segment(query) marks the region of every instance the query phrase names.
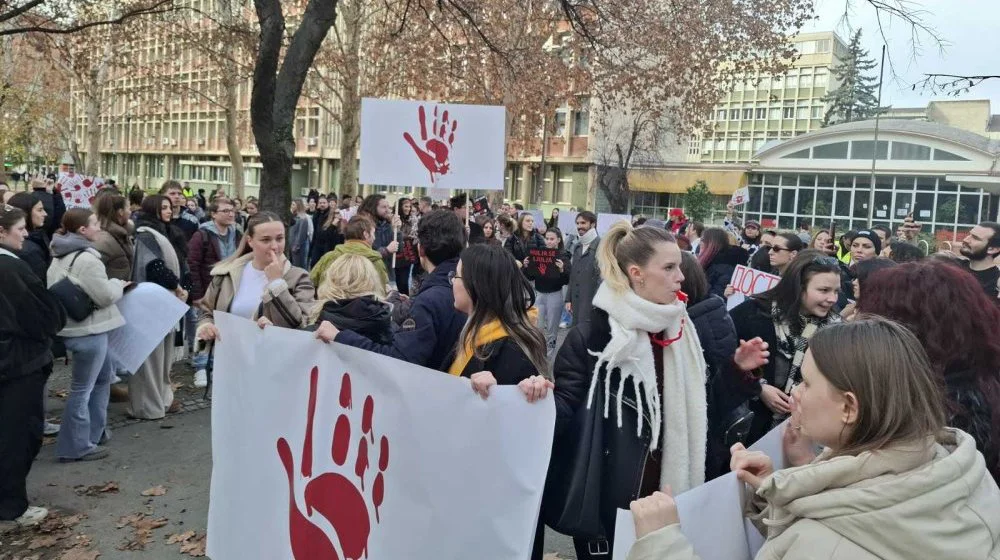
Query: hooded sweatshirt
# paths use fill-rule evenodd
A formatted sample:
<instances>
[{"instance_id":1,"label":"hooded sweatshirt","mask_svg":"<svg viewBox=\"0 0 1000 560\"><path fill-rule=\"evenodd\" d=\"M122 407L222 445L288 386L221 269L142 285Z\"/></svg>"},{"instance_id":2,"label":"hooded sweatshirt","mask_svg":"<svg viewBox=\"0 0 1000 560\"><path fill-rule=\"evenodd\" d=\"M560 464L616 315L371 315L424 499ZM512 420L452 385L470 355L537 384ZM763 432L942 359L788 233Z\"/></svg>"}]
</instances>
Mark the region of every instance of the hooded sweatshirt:
<instances>
[{"instance_id":1,"label":"hooded sweatshirt","mask_svg":"<svg viewBox=\"0 0 1000 560\"><path fill-rule=\"evenodd\" d=\"M768 504L756 518L764 522L767 540L755 558L759 560L909 560L922 559L979 560L1000 558L1000 490L991 478L971 436L959 430L948 427L935 441L899 445L854 456L830 457L827 451L809 465L777 471L765 480L755 495ZM627 560L692 560L698 557L680 531L680 525L674 524L638 539Z\"/></svg>"},{"instance_id":2,"label":"hooded sweatshirt","mask_svg":"<svg viewBox=\"0 0 1000 560\"><path fill-rule=\"evenodd\" d=\"M95 249L90 241L76 233L55 234L51 245L53 260L47 272L47 283L49 288L66 277L84 291L93 301L96 310L82 321L77 322L67 317L66 326L58 335L65 337L79 337L104 333L124 325L125 321L115 304L123 296L124 282L117 279L109 279L99 252Z\"/></svg>"},{"instance_id":3,"label":"hooded sweatshirt","mask_svg":"<svg viewBox=\"0 0 1000 560\"><path fill-rule=\"evenodd\" d=\"M371 296L363 296L350 299L326 301L315 323L308 330L313 330L323 321L329 321L340 330L351 330L378 344L392 344L392 336L389 306Z\"/></svg>"},{"instance_id":4,"label":"hooded sweatshirt","mask_svg":"<svg viewBox=\"0 0 1000 560\"><path fill-rule=\"evenodd\" d=\"M334 261L342 255L355 254L366 257L372 262L379 274L383 286L388 284L388 275L384 261L380 253L361 240L347 240L344 244L338 245L331 251L324 255L311 270L310 278L317 289L325 279L327 270Z\"/></svg>"}]
</instances>

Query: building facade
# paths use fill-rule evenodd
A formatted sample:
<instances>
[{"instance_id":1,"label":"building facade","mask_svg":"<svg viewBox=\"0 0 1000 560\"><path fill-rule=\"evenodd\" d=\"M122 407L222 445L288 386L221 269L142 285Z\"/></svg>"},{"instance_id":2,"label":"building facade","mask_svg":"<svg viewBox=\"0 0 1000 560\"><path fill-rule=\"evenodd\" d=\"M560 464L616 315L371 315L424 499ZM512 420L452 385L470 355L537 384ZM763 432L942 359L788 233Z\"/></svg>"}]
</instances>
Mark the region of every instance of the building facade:
<instances>
[{"instance_id":1,"label":"building facade","mask_svg":"<svg viewBox=\"0 0 1000 560\"><path fill-rule=\"evenodd\" d=\"M815 226L826 226L833 222L839 231L869 227L869 212L874 225L885 225L893 231L909 214L922 225L922 233L932 235L939 240L955 240L982 220L996 219L1000 188L1000 175L996 167L1000 152L1000 142L965 130L936 123L911 120L884 119L879 122L877 147L875 141L875 120L842 124L764 146L755 156L755 162L747 174L751 200L743 209L745 217L779 229L794 229L800 220L808 220Z\"/></svg>"}]
</instances>

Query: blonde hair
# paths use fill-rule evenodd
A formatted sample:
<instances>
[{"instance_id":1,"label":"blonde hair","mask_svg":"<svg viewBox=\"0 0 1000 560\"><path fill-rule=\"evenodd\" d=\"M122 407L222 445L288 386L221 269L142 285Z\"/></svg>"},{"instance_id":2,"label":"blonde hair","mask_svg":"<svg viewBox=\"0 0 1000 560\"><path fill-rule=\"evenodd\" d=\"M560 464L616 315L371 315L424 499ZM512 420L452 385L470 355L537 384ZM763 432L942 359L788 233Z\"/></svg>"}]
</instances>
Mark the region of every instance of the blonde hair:
<instances>
[{"instance_id":1,"label":"blonde hair","mask_svg":"<svg viewBox=\"0 0 1000 560\"><path fill-rule=\"evenodd\" d=\"M613 225L601 239L597 252L597 257L602 281L616 292L623 293L631 289L627 268L632 265L645 266L653 255L659 243L676 243L676 238L664 229L650 226L633 227L628 221L620 221Z\"/></svg>"},{"instance_id":2,"label":"blonde hair","mask_svg":"<svg viewBox=\"0 0 1000 560\"><path fill-rule=\"evenodd\" d=\"M378 299L385 299L385 289L377 269L367 257L353 254L347 254L338 258L328 267L317 291L317 302L310 315L310 325L317 321L326 302L358 298L364 296L372 296Z\"/></svg>"}]
</instances>

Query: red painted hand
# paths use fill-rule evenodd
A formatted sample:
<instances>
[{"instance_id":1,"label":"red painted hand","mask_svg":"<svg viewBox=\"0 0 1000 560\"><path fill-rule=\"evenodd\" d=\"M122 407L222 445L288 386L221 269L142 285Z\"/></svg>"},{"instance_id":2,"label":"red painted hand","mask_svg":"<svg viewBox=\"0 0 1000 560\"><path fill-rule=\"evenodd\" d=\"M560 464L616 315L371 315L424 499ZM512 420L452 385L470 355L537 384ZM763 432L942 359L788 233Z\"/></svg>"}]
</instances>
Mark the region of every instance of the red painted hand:
<instances>
[{"instance_id":1,"label":"red painted hand","mask_svg":"<svg viewBox=\"0 0 1000 560\"><path fill-rule=\"evenodd\" d=\"M419 145L407 131L402 135L412 148L423 165L429 171L432 183L436 183L438 176L447 174L450 169L450 151L454 143L458 122L450 119L448 111L444 109L439 122L437 106L433 111L433 119L429 135L426 124L426 113L424 107L420 106L418 110L421 137Z\"/></svg>"},{"instance_id":2,"label":"red painted hand","mask_svg":"<svg viewBox=\"0 0 1000 560\"><path fill-rule=\"evenodd\" d=\"M277 442L277 450L287 476L289 487L289 528L292 553L295 560L341 559L333 539L337 541L344 560L358 560L366 556L371 528L371 517L365 495L365 474L372 466L369 462L369 438L374 447L375 437L373 429L374 401L370 395L364 401L354 474L360 480L356 484L347 475L336 472L325 472L313 479L312 435L317 397L318 367L311 370L306 430L301 461L301 479L295 476L294 458L287 440L280 437ZM348 416L353 407L349 374L345 373L342 381L339 403L343 409L335 424L331 449L332 462L342 469L346 464L351 442L351 422ZM379 520L378 509L384 501L384 473L388 467L389 449L387 437L381 436L379 443L378 469L371 491L371 502L377 524ZM329 535L311 520L314 510L323 516L335 530L336 535ZM296 503L296 481L304 484L305 514Z\"/></svg>"}]
</instances>

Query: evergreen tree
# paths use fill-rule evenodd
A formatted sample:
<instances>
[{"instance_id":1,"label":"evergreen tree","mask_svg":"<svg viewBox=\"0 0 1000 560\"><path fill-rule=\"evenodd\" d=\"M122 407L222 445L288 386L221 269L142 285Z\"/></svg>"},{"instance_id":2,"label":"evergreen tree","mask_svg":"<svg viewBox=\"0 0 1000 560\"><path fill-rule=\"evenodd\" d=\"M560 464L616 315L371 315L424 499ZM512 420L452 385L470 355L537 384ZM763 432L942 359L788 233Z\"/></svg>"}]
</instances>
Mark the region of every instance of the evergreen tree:
<instances>
[{"instance_id":1,"label":"evergreen tree","mask_svg":"<svg viewBox=\"0 0 1000 560\"><path fill-rule=\"evenodd\" d=\"M705 222L711 217L713 202L713 196L709 188L704 180L699 180L692 186L687 188L683 203L684 210L686 214L692 221Z\"/></svg>"},{"instance_id":2,"label":"evergreen tree","mask_svg":"<svg viewBox=\"0 0 1000 560\"><path fill-rule=\"evenodd\" d=\"M878 65L860 45L861 31L860 28L853 36L849 46L847 57L832 70L833 78L839 84L838 89L828 92L822 100L830 105L823 120L823 126L873 118L880 111L876 94L878 86L878 79L874 72Z\"/></svg>"}]
</instances>

